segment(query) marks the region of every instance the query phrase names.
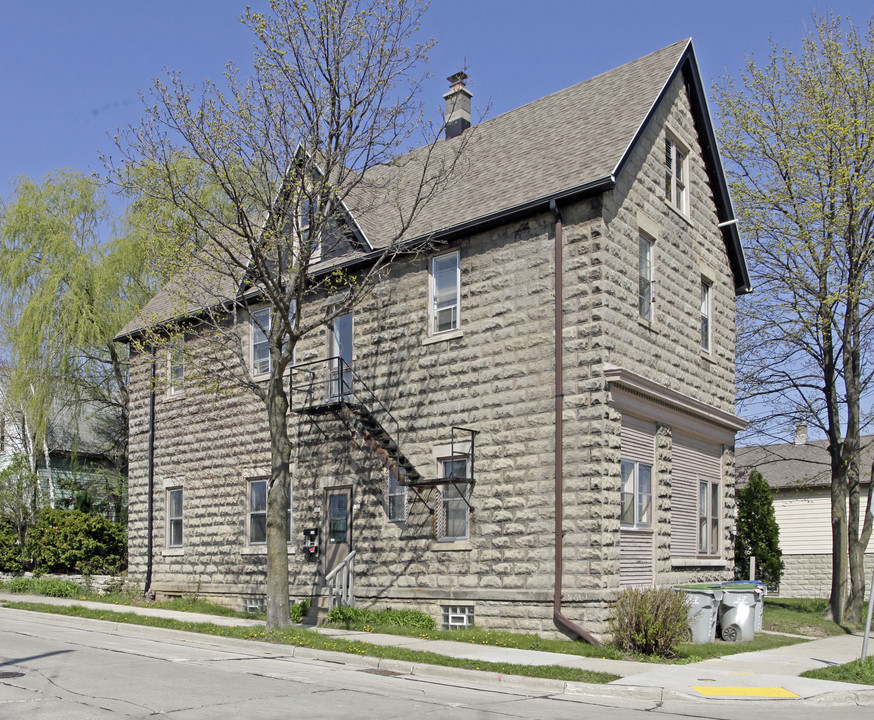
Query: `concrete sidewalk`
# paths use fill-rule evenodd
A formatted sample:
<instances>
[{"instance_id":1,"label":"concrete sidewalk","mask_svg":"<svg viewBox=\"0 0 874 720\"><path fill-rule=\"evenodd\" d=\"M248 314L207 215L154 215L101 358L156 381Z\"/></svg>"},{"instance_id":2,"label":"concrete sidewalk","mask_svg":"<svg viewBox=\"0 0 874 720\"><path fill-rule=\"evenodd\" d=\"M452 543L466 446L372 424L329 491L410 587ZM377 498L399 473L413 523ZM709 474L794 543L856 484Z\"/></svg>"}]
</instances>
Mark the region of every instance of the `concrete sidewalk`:
<instances>
[{"instance_id":1,"label":"concrete sidewalk","mask_svg":"<svg viewBox=\"0 0 874 720\"><path fill-rule=\"evenodd\" d=\"M874 687L801 678L799 674L807 670L851 662L861 656L862 635L841 635L768 650L738 654L685 665L673 665L624 661L537 651L328 628L315 628L316 632L329 636L385 646L392 646L453 657L497 663L529 665L552 665L612 673L623 677L609 684L619 690L634 692L635 688L665 692L703 699L810 699L831 704L849 704L874 705ZM127 606L79 600L0 593L0 603L21 601L60 605L78 605L94 609L121 612L230 626L260 626L264 622L243 618L233 618L152 608ZM570 683L581 687L576 691L605 687ZM513 676L502 676L501 682L506 686ZM525 685L530 686L535 679L525 678Z\"/></svg>"}]
</instances>

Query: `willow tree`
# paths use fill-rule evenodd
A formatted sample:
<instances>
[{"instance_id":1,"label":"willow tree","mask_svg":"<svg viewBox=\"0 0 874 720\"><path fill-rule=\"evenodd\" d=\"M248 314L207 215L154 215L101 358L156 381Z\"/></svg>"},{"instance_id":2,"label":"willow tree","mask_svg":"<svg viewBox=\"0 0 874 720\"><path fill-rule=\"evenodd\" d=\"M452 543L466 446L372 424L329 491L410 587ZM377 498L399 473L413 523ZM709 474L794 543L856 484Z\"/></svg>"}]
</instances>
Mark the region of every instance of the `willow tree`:
<instances>
[{"instance_id":1,"label":"willow tree","mask_svg":"<svg viewBox=\"0 0 874 720\"><path fill-rule=\"evenodd\" d=\"M247 78L232 64L220 85L206 81L196 91L175 72L156 82L144 102L146 116L140 124L118 134L120 157L111 168L114 179L141 203L160 209L167 251L155 255L178 274L165 290L175 306L171 315L189 319L175 326L156 316L147 344L173 343L184 332L198 333L198 356L184 358L204 386L223 392L232 386L255 394L262 405L269 430L271 466L267 505L267 621L270 628L288 624L289 585L287 552L289 469L293 447L289 435L287 374L299 339L325 325L360 302L397 254L415 250L402 242L408 228L452 174L466 140L450 144L438 139L441 128L425 120L419 91L430 43L415 43L425 5L417 0L271 0L268 14L248 9L242 20L255 37L254 66ZM257 378L238 327L252 301L269 309L250 317L266 339L269 357L260 358ZM354 226L357 214L382 212L382 234L372 246ZM331 308L308 311L306 299L320 293L333 297ZM361 260L350 270L321 271L340 256ZM174 224L186 237L172 238Z\"/></svg>"},{"instance_id":2,"label":"willow tree","mask_svg":"<svg viewBox=\"0 0 874 720\"><path fill-rule=\"evenodd\" d=\"M737 83L727 78L717 90L722 130L720 140L744 232L755 292L739 306L739 391L747 412L756 415L759 429L777 432L803 424L818 428L828 441L831 470L832 577L830 611L836 621L860 618L864 591L864 553L872 531L871 485L862 523L860 480L861 437L871 418L862 403L872 390L874 323L874 99L874 21L865 29L833 17L816 18L799 55L773 45L767 63L759 66L751 58Z\"/></svg>"},{"instance_id":3,"label":"willow tree","mask_svg":"<svg viewBox=\"0 0 874 720\"><path fill-rule=\"evenodd\" d=\"M125 470L127 446L127 359L112 338L120 325L127 321L150 293L140 246L125 234L112 238L112 214L102 187L92 178L73 171L57 171L36 182L24 176L18 179L8 200L0 206L0 292L3 298L3 339L8 367L3 376L5 408L21 420L24 435L21 444L34 472L37 452L44 452L48 464L50 428L60 412L71 427L76 428L83 412L89 415L89 427L105 436L107 453L113 456L116 469L113 485Z\"/></svg>"}]
</instances>

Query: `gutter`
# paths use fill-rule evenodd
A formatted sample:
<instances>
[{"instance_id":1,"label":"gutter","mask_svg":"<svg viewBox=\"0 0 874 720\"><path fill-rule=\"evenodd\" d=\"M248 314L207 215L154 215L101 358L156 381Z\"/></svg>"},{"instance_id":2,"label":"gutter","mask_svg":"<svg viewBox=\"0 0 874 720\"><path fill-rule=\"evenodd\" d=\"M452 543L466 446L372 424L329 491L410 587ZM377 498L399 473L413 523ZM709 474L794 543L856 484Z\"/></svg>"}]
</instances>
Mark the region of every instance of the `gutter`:
<instances>
[{"instance_id":1,"label":"gutter","mask_svg":"<svg viewBox=\"0 0 874 720\"><path fill-rule=\"evenodd\" d=\"M555 436L554 440L555 456L554 481L555 523L554 558L555 559L553 613L554 623L593 645L600 646L601 642L590 633L579 626L564 615L561 606L563 568L563 381L563 253L562 245L563 231L562 219L555 200L550 200L549 207L555 220L555 352Z\"/></svg>"},{"instance_id":2,"label":"gutter","mask_svg":"<svg viewBox=\"0 0 874 720\"><path fill-rule=\"evenodd\" d=\"M148 468L147 472L148 478L147 515L147 566L145 583L143 591L143 597L149 592L152 578L153 562L154 499L154 448L155 426L155 394L156 372L156 346L150 345L150 387L148 433Z\"/></svg>"}]
</instances>

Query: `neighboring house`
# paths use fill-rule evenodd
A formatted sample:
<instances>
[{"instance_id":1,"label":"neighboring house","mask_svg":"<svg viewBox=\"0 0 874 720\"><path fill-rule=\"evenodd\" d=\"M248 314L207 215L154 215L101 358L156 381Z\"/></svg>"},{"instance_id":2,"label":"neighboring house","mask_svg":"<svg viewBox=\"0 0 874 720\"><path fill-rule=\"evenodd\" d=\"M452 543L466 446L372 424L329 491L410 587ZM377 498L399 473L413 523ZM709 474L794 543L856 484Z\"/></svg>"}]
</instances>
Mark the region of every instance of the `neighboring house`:
<instances>
[{"instance_id":1,"label":"neighboring house","mask_svg":"<svg viewBox=\"0 0 874 720\"><path fill-rule=\"evenodd\" d=\"M400 257L361 305L297 346L291 431L295 444L290 505L290 595L294 601L323 592L325 577L350 550L356 551L354 597L359 605L419 608L449 625L466 624L521 631L605 634L610 600L625 585L656 585L730 578L733 564L734 436L746 424L734 415L735 296L750 285L693 48L688 39L468 129L470 95L457 75L446 97L454 132L472 132L465 173L428 206L406 237L435 239L432 253ZM150 382L151 354L135 342L144 328L175 318L171 289L161 292L118 336L131 342L129 573L162 596L193 592L250 607L264 596L264 488L270 467L265 413L251 393L208 394L189 381L174 352L158 351L154 385ZM242 318L255 377L265 369L259 328ZM348 208L366 239L378 250L382 218ZM333 298L317 297L300 312L323 312ZM315 561L304 551L312 528L321 554ZM185 338L192 357L200 346L195 324ZM322 258L321 270L350 258Z\"/></svg>"},{"instance_id":2,"label":"neighboring house","mask_svg":"<svg viewBox=\"0 0 874 720\"><path fill-rule=\"evenodd\" d=\"M41 503L60 508L75 506L78 494L80 503L89 494L111 502L94 502L89 509L105 515L114 522L122 519L125 503L123 481L115 467L112 456L112 449L119 430L119 415L97 405L88 403L75 407L57 403L53 404L48 423L48 431L44 442L36 441L32 426L25 417L24 409L14 405L6 396L6 371L0 368L0 470L6 469L17 455L26 458L29 465L35 467L39 480ZM113 492L119 496L107 498ZM107 484L114 486L107 491Z\"/></svg>"},{"instance_id":3,"label":"neighboring house","mask_svg":"<svg viewBox=\"0 0 874 720\"><path fill-rule=\"evenodd\" d=\"M753 470L758 470L770 486L776 519L780 532L780 546L785 567L779 586L779 594L789 597L828 598L831 590L832 569L831 498L830 494L831 472L826 440L808 441L806 429L800 428L793 442L737 448L737 476L740 484L745 483ZM874 436L862 436L864 448L860 465L861 493L861 511L863 521L874 452ZM865 559L866 568L874 564L874 549L869 546Z\"/></svg>"}]
</instances>

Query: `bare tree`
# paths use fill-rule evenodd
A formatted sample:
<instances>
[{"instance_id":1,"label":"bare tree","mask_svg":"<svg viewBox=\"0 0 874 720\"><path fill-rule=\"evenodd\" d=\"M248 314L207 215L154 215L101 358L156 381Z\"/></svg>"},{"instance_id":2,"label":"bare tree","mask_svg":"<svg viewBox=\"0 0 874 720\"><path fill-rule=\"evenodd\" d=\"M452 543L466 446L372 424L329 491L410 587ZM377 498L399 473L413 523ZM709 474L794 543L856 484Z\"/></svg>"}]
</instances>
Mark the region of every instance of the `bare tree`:
<instances>
[{"instance_id":1,"label":"bare tree","mask_svg":"<svg viewBox=\"0 0 874 720\"><path fill-rule=\"evenodd\" d=\"M767 64L759 67L750 59L738 85L727 79L718 90L723 155L728 159L732 190L749 241L748 254L755 292L739 304L739 379L741 400L747 412L756 415L758 431L779 433L803 423L819 429L828 440L831 467L832 581L830 609L835 621L860 618L864 591L864 554L872 529L871 485L861 528L859 457L862 433L872 419L862 404L872 391L872 377L874 234L874 21L865 31L829 17L815 19L800 56L773 46Z\"/></svg>"},{"instance_id":2,"label":"bare tree","mask_svg":"<svg viewBox=\"0 0 874 720\"><path fill-rule=\"evenodd\" d=\"M397 254L417 250L405 242L405 234L431 198L444 187L457 164L466 139L438 140L440 129L425 121L419 95L421 66L432 43L414 43L425 5L417 0L272 0L268 15L248 10L242 19L256 37L253 74L241 80L237 66L229 65L223 88L206 81L197 95L176 73L155 84L145 102L146 116L140 125L118 135L123 160L110 168L115 178L144 206L154 205L166 231L154 252L176 276L165 292L175 300L171 317L196 318L197 337L210 345L209 362L199 362L202 385L245 388L262 401L269 428L271 464L267 516L267 620L269 628L288 624L287 504L292 446L288 429L289 395L285 382L298 340L358 304ZM239 328L241 319L251 320L266 339L269 352L256 360L264 374L256 378ZM366 238L356 225L356 217L380 215L380 238ZM332 310L306 313L306 299L321 292L334 296ZM172 341L187 326L163 324L149 342ZM268 311L249 314L248 305L258 302ZM420 145L419 150L404 154L410 145Z\"/></svg>"}]
</instances>

